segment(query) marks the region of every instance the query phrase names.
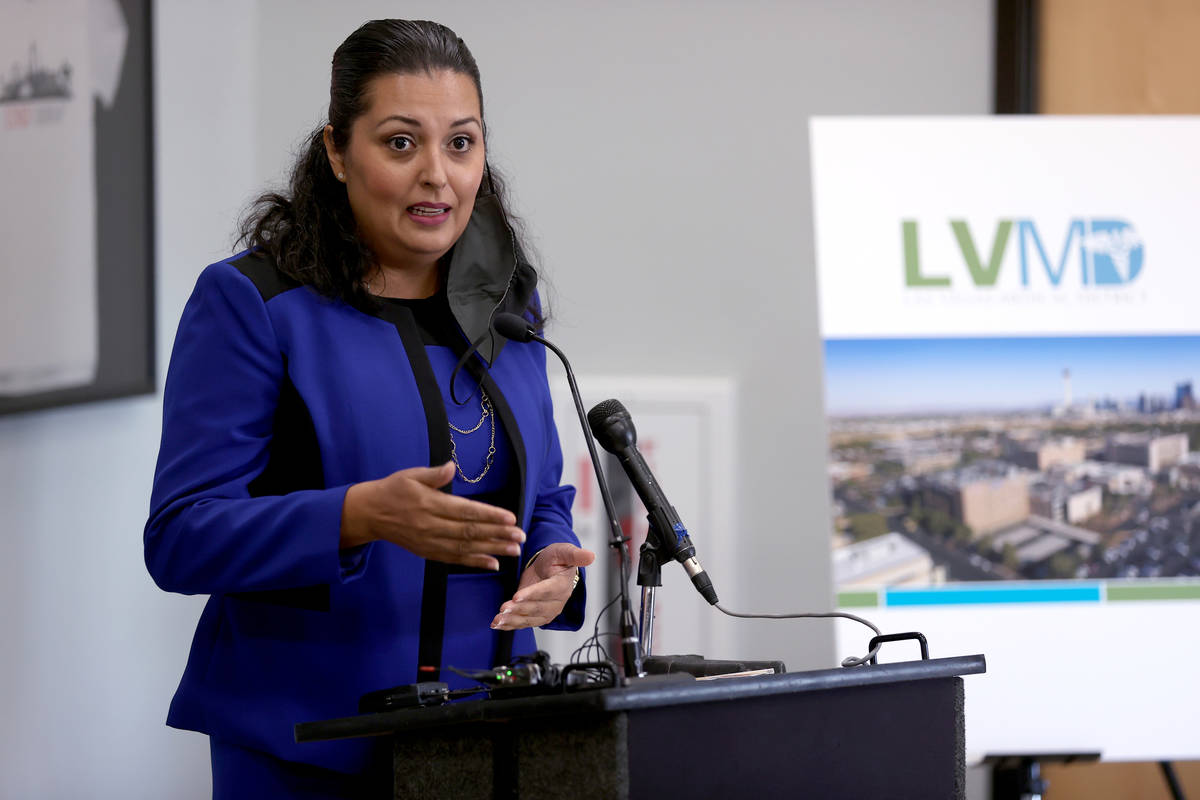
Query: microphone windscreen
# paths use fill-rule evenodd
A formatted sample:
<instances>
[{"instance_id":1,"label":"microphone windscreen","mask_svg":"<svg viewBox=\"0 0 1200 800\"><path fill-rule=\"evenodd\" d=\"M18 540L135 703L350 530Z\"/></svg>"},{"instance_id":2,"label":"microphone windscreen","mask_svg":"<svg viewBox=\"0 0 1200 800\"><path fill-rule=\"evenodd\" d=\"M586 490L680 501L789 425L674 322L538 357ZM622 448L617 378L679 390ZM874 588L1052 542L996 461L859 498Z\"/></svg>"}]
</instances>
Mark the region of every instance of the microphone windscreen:
<instances>
[{"instance_id":1,"label":"microphone windscreen","mask_svg":"<svg viewBox=\"0 0 1200 800\"><path fill-rule=\"evenodd\" d=\"M595 436L600 437L605 428L605 421L616 415L621 415L625 418L629 418L628 412L621 402L615 399L610 399L601 402L592 408L588 413L587 417L589 426Z\"/></svg>"},{"instance_id":2,"label":"microphone windscreen","mask_svg":"<svg viewBox=\"0 0 1200 800\"><path fill-rule=\"evenodd\" d=\"M507 339L519 342L531 342L534 332L527 320L516 314L508 312L503 312L495 315L493 319L492 326L495 331Z\"/></svg>"}]
</instances>

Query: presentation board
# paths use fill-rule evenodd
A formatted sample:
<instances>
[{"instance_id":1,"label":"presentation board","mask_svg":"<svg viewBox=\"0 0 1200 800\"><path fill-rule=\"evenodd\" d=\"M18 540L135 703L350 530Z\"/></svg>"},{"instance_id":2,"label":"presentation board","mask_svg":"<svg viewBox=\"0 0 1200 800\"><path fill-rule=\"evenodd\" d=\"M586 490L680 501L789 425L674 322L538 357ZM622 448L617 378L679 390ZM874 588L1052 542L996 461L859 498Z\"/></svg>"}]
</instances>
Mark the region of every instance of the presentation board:
<instances>
[{"instance_id":1,"label":"presentation board","mask_svg":"<svg viewBox=\"0 0 1200 800\"><path fill-rule=\"evenodd\" d=\"M988 675L967 682L968 757L1013 753L1099 752L1108 760L1200 757L1192 664L1200 651L1192 632L1200 618L1200 414L1193 384L1200 375L1200 279L1193 230L1200 199L1200 118L824 118L811 121L815 235L834 512L832 560L839 607L865 614L888 631L921 630L935 657L980 652L988 656ZM864 642L839 629L839 656L859 653Z\"/></svg>"}]
</instances>

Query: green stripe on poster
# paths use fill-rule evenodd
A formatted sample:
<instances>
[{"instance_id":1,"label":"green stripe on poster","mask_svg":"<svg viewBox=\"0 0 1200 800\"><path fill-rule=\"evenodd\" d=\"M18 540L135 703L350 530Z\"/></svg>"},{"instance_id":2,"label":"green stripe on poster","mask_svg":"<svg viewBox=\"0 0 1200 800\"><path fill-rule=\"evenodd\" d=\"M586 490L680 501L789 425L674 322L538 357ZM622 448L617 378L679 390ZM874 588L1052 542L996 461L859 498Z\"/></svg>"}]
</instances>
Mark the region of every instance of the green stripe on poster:
<instances>
[{"instance_id":1,"label":"green stripe on poster","mask_svg":"<svg viewBox=\"0 0 1200 800\"><path fill-rule=\"evenodd\" d=\"M1109 583L1106 587L1106 597L1109 602L1159 600L1200 600L1200 583L1131 585L1116 585Z\"/></svg>"},{"instance_id":2,"label":"green stripe on poster","mask_svg":"<svg viewBox=\"0 0 1200 800\"><path fill-rule=\"evenodd\" d=\"M856 608L879 607L879 596L877 591L863 591L861 592L839 592L837 596L838 608Z\"/></svg>"}]
</instances>

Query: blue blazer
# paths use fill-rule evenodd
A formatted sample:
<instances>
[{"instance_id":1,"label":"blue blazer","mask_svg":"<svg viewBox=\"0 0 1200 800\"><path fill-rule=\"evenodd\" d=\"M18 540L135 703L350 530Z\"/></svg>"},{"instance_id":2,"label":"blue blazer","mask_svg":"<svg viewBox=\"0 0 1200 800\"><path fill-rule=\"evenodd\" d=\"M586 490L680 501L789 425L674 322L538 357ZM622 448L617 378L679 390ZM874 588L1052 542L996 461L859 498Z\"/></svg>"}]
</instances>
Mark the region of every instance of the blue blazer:
<instances>
[{"instance_id":1,"label":"blue blazer","mask_svg":"<svg viewBox=\"0 0 1200 800\"><path fill-rule=\"evenodd\" d=\"M349 772L364 770L379 743L357 740L298 745L292 736L294 723L352 715L362 693L431 677L417 672L426 561L385 541L339 551L340 523L345 490L354 483L447 460L445 412L414 323L399 306L368 313L288 282L262 254L244 253L205 268L183 312L166 381L162 441L144 540L147 568L165 591L211 595L199 622L185 672L169 711L168 725L203 732L280 757ZM527 536L523 557L507 562L508 575L469 570L445 576L445 606L440 664L464 668L489 668L502 649L490 622L515 585L518 568L534 553L553 542L579 543L571 528L572 487L560 485L562 460L547 383L544 347L535 343L491 343L477 370L511 441L519 474L515 513ZM576 629L583 623L583 581L563 612L548 628ZM517 655L535 649L532 631L517 631L511 647Z\"/></svg>"}]
</instances>

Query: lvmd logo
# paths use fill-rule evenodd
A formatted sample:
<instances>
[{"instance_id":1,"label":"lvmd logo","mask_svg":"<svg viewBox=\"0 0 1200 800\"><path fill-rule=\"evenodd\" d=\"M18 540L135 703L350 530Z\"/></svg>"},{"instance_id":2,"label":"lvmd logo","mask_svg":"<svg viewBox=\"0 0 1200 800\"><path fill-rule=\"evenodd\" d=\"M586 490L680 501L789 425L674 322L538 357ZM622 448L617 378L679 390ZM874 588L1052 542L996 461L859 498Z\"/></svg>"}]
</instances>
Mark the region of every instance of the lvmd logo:
<instances>
[{"instance_id":1,"label":"lvmd logo","mask_svg":"<svg viewBox=\"0 0 1200 800\"><path fill-rule=\"evenodd\" d=\"M976 242L965 220L949 220L949 228L965 267L966 277L977 287L996 286L1015 227L1019 258L1020 286L1027 287L1045 285L1058 288L1069 270L1079 275L1083 286L1117 286L1131 283L1141 272L1144 256L1143 239L1128 222L1116 219L1072 219L1068 226L1065 239L1056 261L1052 263L1035 222L1030 219L1000 220L992 237L989 257L985 264ZM950 287L952 276L924 274L920 254L920 232L917 220L903 220L902 225L906 287L911 288Z\"/></svg>"}]
</instances>

